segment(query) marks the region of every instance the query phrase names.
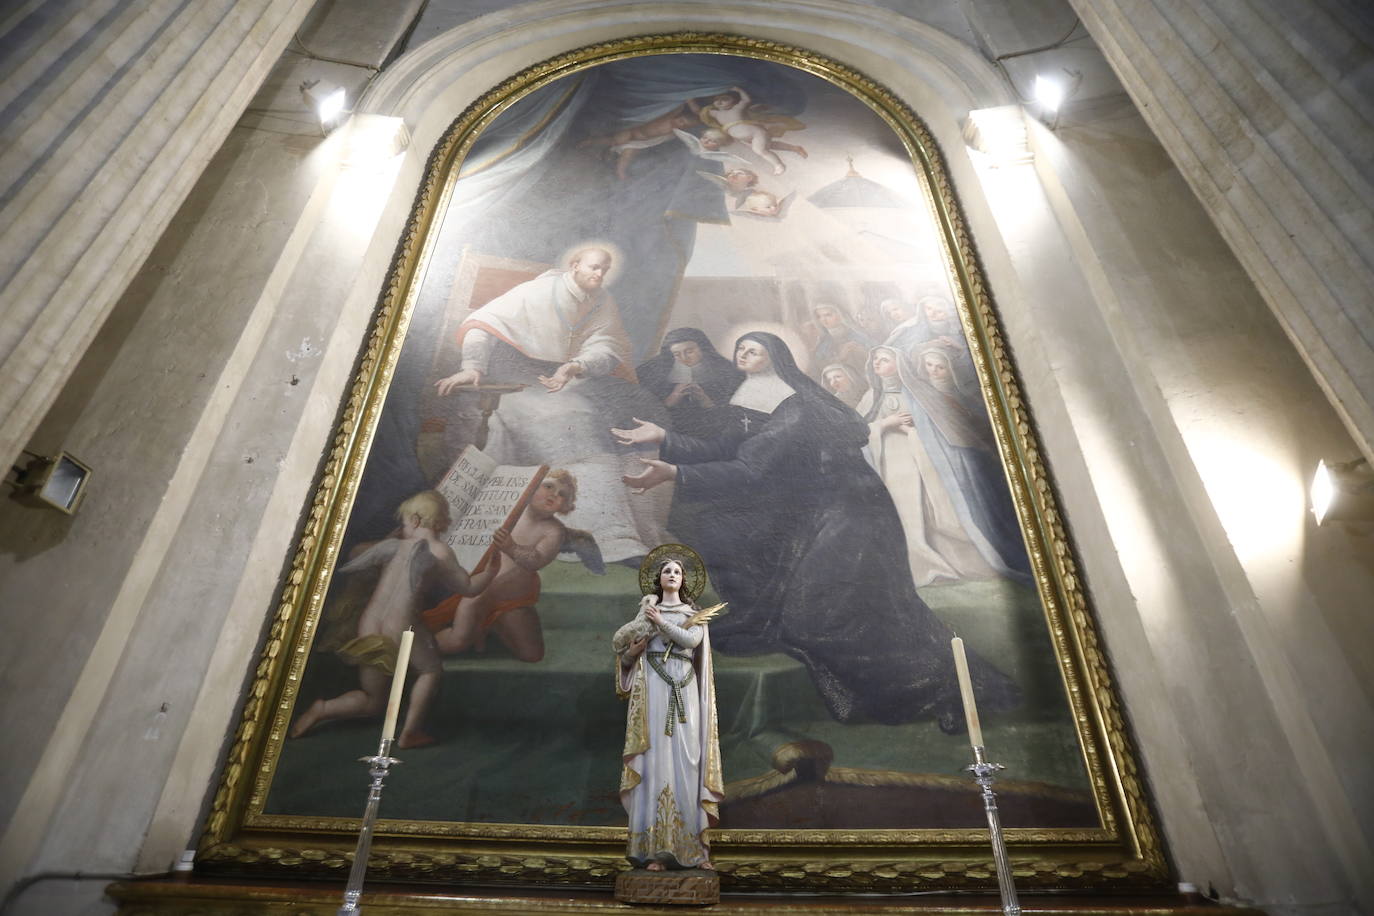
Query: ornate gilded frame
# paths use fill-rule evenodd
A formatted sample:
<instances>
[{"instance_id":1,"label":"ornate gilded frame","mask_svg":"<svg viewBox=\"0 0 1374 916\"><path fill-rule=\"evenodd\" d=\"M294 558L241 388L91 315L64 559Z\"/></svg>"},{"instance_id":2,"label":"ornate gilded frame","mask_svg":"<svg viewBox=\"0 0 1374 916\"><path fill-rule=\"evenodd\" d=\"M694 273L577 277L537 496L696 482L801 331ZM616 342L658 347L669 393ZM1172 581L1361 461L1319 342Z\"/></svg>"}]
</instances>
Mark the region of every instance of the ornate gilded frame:
<instances>
[{"instance_id":1,"label":"ornate gilded frame","mask_svg":"<svg viewBox=\"0 0 1374 916\"><path fill-rule=\"evenodd\" d=\"M409 218L391 264L371 331L261 652L199 846L198 870L280 877L344 876L358 822L262 814L263 806L354 496L396 365L440 214L452 192L459 165L482 130L519 98L563 76L611 61L645 55L704 53L743 56L784 64L825 79L866 103L902 140L930 199L1004 464L1027 538L1031 560L1103 826L1095 829L1014 829L1007 831L1018 884L1027 887L1143 887L1163 884L1169 871L1078 568L975 248L938 147L918 116L884 87L855 70L798 47L735 35L686 32L633 38L585 47L531 66L483 95L458 116L430 157ZM884 892L996 886L985 829L798 831L716 830L715 857L729 890L804 889L831 892ZM623 828L382 821L368 877L388 881L605 885L625 866Z\"/></svg>"}]
</instances>

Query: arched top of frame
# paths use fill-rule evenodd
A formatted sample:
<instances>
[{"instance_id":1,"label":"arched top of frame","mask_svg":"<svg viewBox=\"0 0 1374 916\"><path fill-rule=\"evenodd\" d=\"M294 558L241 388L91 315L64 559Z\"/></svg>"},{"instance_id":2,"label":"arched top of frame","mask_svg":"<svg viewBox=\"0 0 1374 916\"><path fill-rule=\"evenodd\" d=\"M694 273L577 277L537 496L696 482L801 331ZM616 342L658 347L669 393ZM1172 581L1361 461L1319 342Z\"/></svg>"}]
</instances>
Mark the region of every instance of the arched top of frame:
<instances>
[{"instance_id":1,"label":"arched top of frame","mask_svg":"<svg viewBox=\"0 0 1374 916\"><path fill-rule=\"evenodd\" d=\"M390 65L369 88L357 111L403 117L421 147L431 144L454 117L490 87L527 68L532 59L553 59L594 45L609 45L651 32L664 39L695 35L705 40L726 38L790 48L799 54L852 66L890 87L900 100L933 122L944 115L957 122L971 109L1009 104L1016 100L993 66L966 43L915 19L872 6L750 0L695 6L665 3L617 2L568 10L567 4L538 0L495 15L483 16L425 42Z\"/></svg>"}]
</instances>

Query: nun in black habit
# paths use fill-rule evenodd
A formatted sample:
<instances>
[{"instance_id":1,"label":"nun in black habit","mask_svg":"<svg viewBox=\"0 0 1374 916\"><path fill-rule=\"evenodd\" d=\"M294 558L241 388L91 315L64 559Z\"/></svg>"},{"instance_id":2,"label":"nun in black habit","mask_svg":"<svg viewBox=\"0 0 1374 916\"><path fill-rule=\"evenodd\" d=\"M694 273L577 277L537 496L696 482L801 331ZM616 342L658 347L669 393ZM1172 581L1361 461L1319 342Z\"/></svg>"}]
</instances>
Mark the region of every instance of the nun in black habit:
<instances>
[{"instance_id":1,"label":"nun in black habit","mask_svg":"<svg viewBox=\"0 0 1374 916\"><path fill-rule=\"evenodd\" d=\"M670 331L664 337L659 353L636 367L636 375L641 386L653 393L667 408L673 430L693 437L711 437L720 432L719 421L729 398L745 376L732 362L718 353L703 331L690 327L681 327Z\"/></svg>"},{"instance_id":2,"label":"nun in black habit","mask_svg":"<svg viewBox=\"0 0 1374 916\"><path fill-rule=\"evenodd\" d=\"M612 431L623 444L660 444L660 459L644 459L647 470L625 482L641 490L675 479L675 500L694 504L697 530L674 532L702 553L721 598L730 603L730 613L711 624L714 647L734 655L782 651L803 662L833 717L842 722L900 723L935 716L947 732L961 728L962 714L950 647L951 631L918 596L907 565L904 535L897 512L880 478L861 454L870 434L864 420L800 371L784 340L767 332L750 332L738 338L734 361L746 377L730 398L728 429L716 438L698 439L641 422L633 429ZM1006 709L1020 701L1017 685L983 659L969 659L980 710Z\"/></svg>"}]
</instances>

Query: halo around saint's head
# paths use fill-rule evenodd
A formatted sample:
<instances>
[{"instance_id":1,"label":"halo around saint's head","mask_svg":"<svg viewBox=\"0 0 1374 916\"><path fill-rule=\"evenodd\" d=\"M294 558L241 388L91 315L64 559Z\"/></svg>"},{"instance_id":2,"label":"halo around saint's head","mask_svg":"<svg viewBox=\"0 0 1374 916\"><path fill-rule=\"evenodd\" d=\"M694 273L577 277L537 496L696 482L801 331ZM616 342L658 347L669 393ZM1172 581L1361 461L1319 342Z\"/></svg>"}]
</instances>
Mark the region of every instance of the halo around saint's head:
<instances>
[{"instance_id":1,"label":"halo around saint's head","mask_svg":"<svg viewBox=\"0 0 1374 916\"><path fill-rule=\"evenodd\" d=\"M641 563L639 576L642 595L654 593L656 587L655 574L660 564L669 559L675 559L683 565L684 577L684 590L695 600L703 593L706 583L706 574L704 564L698 553L686 545L672 543L660 545L652 549Z\"/></svg>"}]
</instances>

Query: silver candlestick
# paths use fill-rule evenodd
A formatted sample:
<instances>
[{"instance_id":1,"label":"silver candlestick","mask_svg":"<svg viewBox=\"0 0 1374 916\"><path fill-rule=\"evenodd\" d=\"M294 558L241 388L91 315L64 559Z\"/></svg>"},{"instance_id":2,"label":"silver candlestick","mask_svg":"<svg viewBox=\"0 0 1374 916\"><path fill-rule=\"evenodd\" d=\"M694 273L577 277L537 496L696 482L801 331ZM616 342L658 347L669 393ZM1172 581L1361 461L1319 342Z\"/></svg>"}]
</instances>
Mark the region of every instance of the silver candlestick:
<instances>
[{"instance_id":1,"label":"silver candlestick","mask_svg":"<svg viewBox=\"0 0 1374 916\"><path fill-rule=\"evenodd\" d=\"M374 756L360 757L358 761L368 763L371 781L360 833L344 896L344 903L337 911L337 916L353 916L362 912L358 904L367 867L374 828L377 817L384 780L391 766L402 762L390 756L393 738L383 738L380 743L378 753Z\"/></svg>"},{"instance_id":2,"label":"silver candlestick","mask_svg":"<svg viewBox=\"0 0 1374 916\"><path fill-rule=\"evenodd\" d=\"M985 758L983 745L972 745L976 762L965 768L973 773L975 782L980 785L989 828L1003 912L1007 916L1020 916L1022 911L1016 893L994 792L992 788L996 772L1005 768L1002 764L988 762Z\"/></svg>"}]
</instances>

